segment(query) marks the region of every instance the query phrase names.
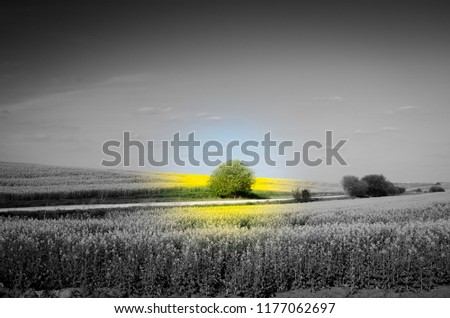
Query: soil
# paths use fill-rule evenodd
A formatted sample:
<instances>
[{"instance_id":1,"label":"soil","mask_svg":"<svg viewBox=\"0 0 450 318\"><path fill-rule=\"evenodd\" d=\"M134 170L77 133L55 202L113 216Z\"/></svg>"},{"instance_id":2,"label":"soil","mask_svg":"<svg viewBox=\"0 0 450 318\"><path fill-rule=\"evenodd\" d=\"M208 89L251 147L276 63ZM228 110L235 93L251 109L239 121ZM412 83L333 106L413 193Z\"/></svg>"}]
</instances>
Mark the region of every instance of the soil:
<instances>
[{"instance_id":1,"label":"soil","mask_svg":"<svg viewBox=\"0 0 450 318\"><path fill-rule=\"evenodd\" d=\"M424 290L398 292L393 290L385 289L363 289L355 290L349 287L335 287L312 292L310 289L299 289L281 293L277 293L274 297L281 298L450 298L450 285L445 286L438 286L428 291Z\"/></svg>"}]
</instances>

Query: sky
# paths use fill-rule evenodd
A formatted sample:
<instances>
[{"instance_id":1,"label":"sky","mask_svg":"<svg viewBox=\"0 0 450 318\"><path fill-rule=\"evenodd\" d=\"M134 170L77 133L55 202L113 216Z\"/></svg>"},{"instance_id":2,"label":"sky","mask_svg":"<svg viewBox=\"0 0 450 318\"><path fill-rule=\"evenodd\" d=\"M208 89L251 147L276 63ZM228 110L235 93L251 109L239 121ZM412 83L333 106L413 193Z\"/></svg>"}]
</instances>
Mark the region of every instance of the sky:
<instances>
[{"instance_id":1,"label":"sky","mask_svg":"<svg viewBox=\"0 0 450 318\"><path fill-rule=\"evenodd\" d=\"M333 144L342 139L348 140L339 152L348 165L342 166L335 159L332 166L310 167L302 163L286 168L281 157L274 168L261 162L254 168L257 176L307 179L338 182L344 175L363 176L370 173L381 173L394 182L427 182L450 181L450 126L448 122L450 115L450 9L445 1L173 1L79 1L8 1L0 6L0 161L35 163L68 166L102 168L101 161L110 158L102 152L102 144L109 140L122 140L124 131L129 131L134 140L155 141L155 156L161 155L161 140L170 140L177 131L184 139L192 131L201 142L216 140L224 144L230 141L262 140L267 131L279 142L291 139L297 152L308 139L324 142L326 130L333 131ZM210 173L213 168L203 165L198 167L169 165L160 169L149 165L140 169L134 156L131 169L193 173ZM324 158L325 150L311 151L311 158Z\"/></svg>"}]
</instances>

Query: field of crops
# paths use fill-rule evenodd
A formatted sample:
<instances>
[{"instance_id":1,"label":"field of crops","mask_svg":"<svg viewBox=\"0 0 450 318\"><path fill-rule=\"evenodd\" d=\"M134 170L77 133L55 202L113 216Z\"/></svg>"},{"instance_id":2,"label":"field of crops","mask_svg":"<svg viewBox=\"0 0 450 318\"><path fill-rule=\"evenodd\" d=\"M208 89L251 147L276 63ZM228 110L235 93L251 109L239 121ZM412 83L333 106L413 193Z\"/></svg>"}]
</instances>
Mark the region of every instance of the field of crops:
<instances>
[{"instance_id":1,"label":"field of crops","mask_svg":"<svg viewBox=\"0 0 450 318\"><path fill-rule=\"evenodd\" d=\"M172 195L176 192L181 193L180 175L157 173L148 174L128 171L72 168L10 163L0 163L0 204L4 206L35 201L39 204L60 204L69 203L108 202L108 199L127 198L131 199L141 197L153 199ZM195 197L194 193L196 189L194 185L187 183L182 187L189 190L191 196Z\"/></svg>"},{"instance_id":2,"label":"field of crops","mask_svg":"<svg viewBox=\"0 0 450 318\"><path fill-rule=\"evenodd\" d=\"M450 194L440 193L298 204L173 208L165 208L128 212L112 212L101 218L77 217L39 220L33 219L3 218L0 224L0 282L9 288L44 290L58 290L66 288L81 288L88 296L101 288L116 288L131 296L270 296L275 293L301 288L319 289L336 286L359 288L386 288L396 290L420 290L450 283Z\"/></svg>"},{"instance_id":3,"label":"field of crops","mask_svg":"<svg viewBox=\"0 0 450 318\"><path fill-rule=\"evenodd\" d=\"M165 201L209 199L210 195L207 186L208 175L125 171L115 170L86 169L0 162L0 207L29 206L92 203L106 203L148 201ZM329 183L320 183L308 181L270 178L257 178L254 188L255 194L261 197L290 196L291 190L299 187L308 188L315 192L341 192L340 185Z\"/></svg>"}]
</instances>

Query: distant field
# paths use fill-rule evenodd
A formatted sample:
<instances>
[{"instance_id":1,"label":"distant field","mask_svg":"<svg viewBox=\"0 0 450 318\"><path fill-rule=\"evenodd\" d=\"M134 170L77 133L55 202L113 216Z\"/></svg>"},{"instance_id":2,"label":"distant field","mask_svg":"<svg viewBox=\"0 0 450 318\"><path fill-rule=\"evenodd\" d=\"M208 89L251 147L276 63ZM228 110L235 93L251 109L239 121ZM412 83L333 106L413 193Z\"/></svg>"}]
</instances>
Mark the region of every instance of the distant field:
<instances>
[{"instance_id":1,"label":"distant field","mask_svg":"<svg viewBox=\"0 0 450 318\"><path fill-rule=\"evenodd\" d=\"M436 183L413 182L409 183L394 183L397 185L405 188L407 192L411 192L415 190L419 189L423 192L427 192L432 185L436 185L434 184ZM443 187L446 191L450 191L450 182L440 182L441 187Z\"/></svg>"},{"instance_id":2,"label":"distant field","mask_svg":"<svg viewBox=\"0 0 450 318\"><path fill-rule=\"evenodd\" d=\"M9 163L0 162L0 206L5 207L37 205L50 205L94 203L135 202L158 201L195 200L210 199L210 195L206 186L209 176L205 175L166 173L149 173L129 171L69 168L40 165ZM255 197L268 198L272 197L289 196L292 189L299 188L307 188L317 193L337 193L341 192L339 184L313 182L309 181L267 178L258 178L254 188Z\"/></svg>"},{"instance_id":3,"label":"distant field","mask_svg":"<svg viewBox=\"0 0 450 318\"><path fill-rule=\"evenodd\" d=\"M61 295L102 296L106 295L163 297L170 296L186 297L190 296L267 297L280 293L296 295L306 289L311 291L328 290L327 297L344 297L342 290L347 294L361 289L365 295L380 295L379 291L416 293L450 284L450 192L390 197L318 202L298 204L214 207L157 208L125 212L115 211L91 218L84 216L59 217L55 219L0 218L0 281L7 287L5 292L47 297Z\"/></svg>"}]
</instances>

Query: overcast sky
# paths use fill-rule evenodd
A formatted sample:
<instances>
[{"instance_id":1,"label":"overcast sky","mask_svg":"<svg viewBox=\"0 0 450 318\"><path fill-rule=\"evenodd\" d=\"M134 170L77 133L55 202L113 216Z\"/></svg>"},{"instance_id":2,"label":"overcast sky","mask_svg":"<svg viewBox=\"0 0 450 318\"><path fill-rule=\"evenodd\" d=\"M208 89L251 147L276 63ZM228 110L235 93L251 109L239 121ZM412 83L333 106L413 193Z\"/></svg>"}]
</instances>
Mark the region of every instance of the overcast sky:
<instances>
[{"instance_id":1,"label":"overcast sky","mask_svg":"<svg viewBox=\"0 0 450 318\"><path fill-rule=\"evenodd\" d=\"M34 1L29 3L14 1L0 5L0 160L101 168L103 141L121 138L123 130L130 131L134 138L144 141L169 139L177 130L184 136L193 131L203 141L214 139L221 141L260 139L270 130L275 140L293 140L298 151L305 141L313 139L324 142L325 130L334 130L334 139L349 139L340 152L350 166L307 167L303 164L289 168L258 165L255 169L258 176L299 178L335 181L348 174L360 176L370 173L382 173L392 181L450 181L450 175L450 106L450 10L444 1L268 1L165 1ZM209 173L212 167L168 167L162 170L192 173ZM324 152L317 151L314 155L323 156Z\"/></svg>"}]
</instances>

